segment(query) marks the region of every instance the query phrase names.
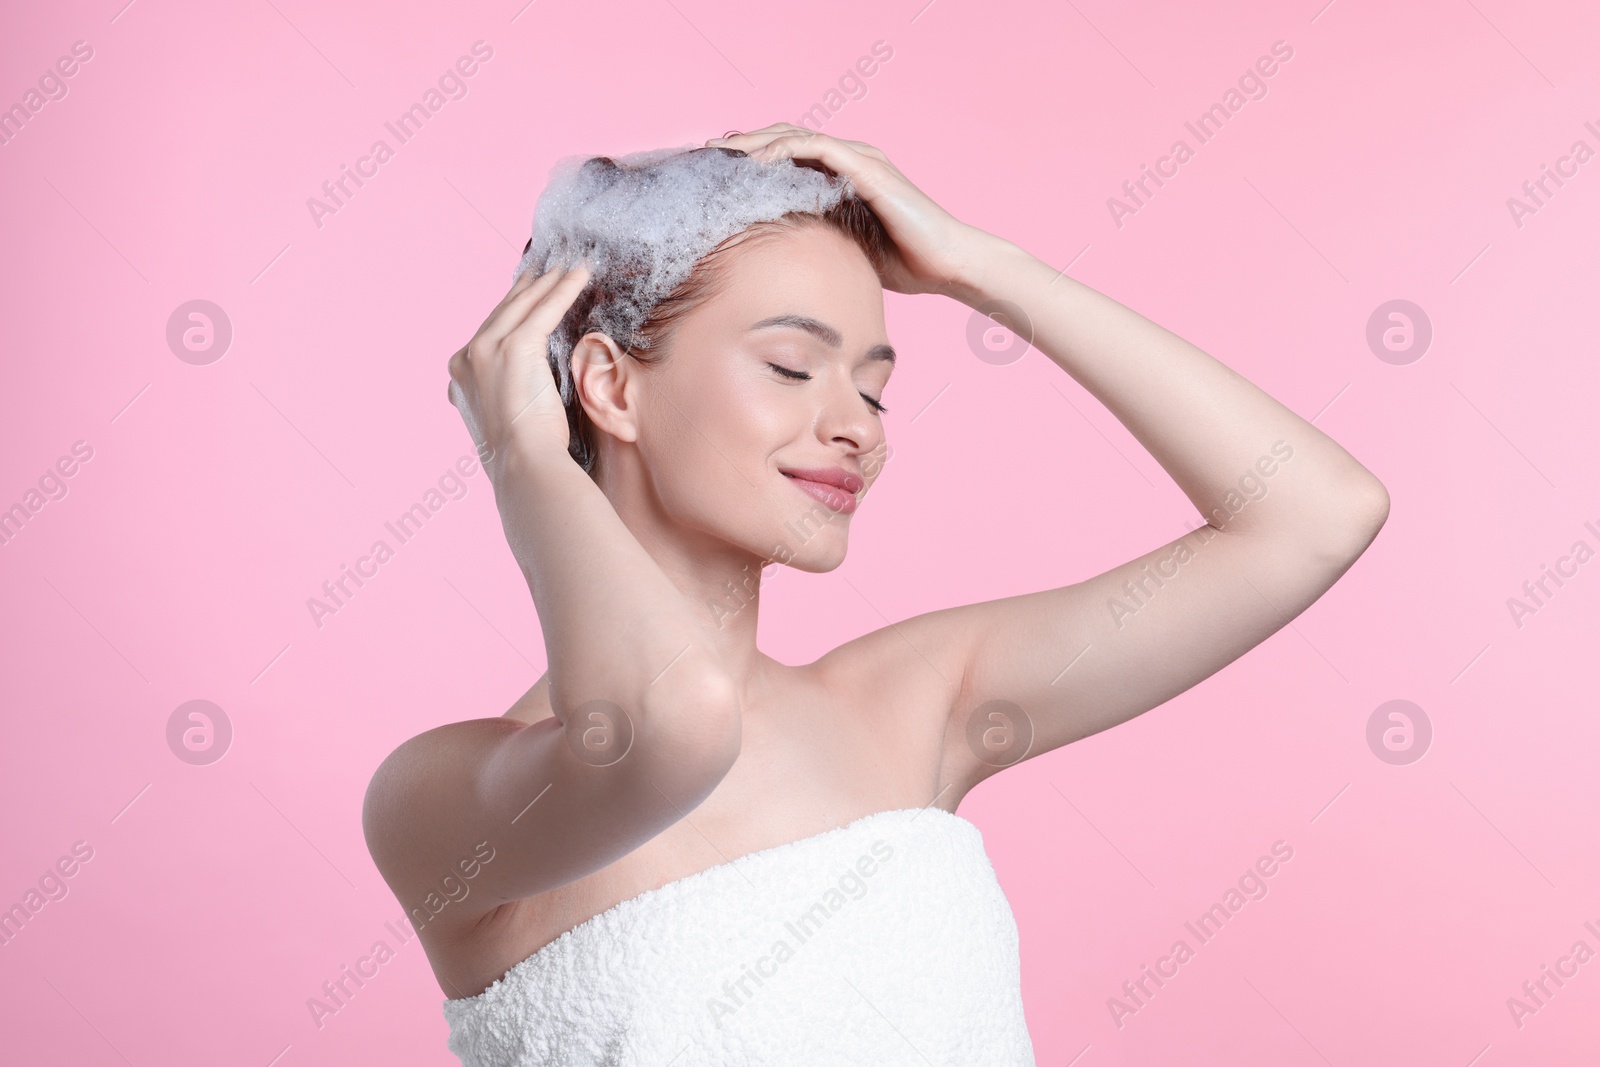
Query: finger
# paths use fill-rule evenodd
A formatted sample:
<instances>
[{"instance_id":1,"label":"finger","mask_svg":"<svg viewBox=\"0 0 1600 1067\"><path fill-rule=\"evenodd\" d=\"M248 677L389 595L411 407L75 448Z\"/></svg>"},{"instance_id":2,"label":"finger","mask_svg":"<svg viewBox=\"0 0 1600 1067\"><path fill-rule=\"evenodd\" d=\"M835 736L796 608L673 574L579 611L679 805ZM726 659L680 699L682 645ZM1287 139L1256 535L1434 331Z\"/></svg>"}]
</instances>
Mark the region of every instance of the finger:
<instances>
[{"instance_id":1,"label":"finger","mask_svg":"<svg viewBox=\"0 0 1600 1067\"><path fill-rule=\"evenodd\" d=\"M529 267L517 276L501 302L503 304L517 293L525 290L526 288L560 268L554 267L542 271L536 267Z\"/></svg>"},{"instance_id":2,"label":"finger","mask_svg":"<svg viewBox=\"0 0 1600 1067\"><path fill-rule=\"evenodd\" d=\"M885 153L880 149L866 142L849 140L843 142L862 154L871 156L887 164L888 159Z\"/></svg>"},{"instance_id":3,"label":"finger","mask_svg":"<svg viewBox=\"0 0 1600 1067\"><path fill-rule=\"evenodd\" d=\"M782 132L787 132L797 128L786 122L779 122L751 131L734 131L731 135L725 134L723 138L719 138L715 140L722 140L735 139L739 137L750 137L764 135L775 135Z\"/></svg>"},{"instance_id":4,"label":"finger","mask_svg":"<svg viewBox=\"0 0 1600 1067\"><path fill-rule=\"evenodd\" d=\"M775 123L764 128L712 139L707 144L749 152L765 144L778 137L791 134L815 132L803 127L796 127L788 123Z\"/></svg>"},{"instance_id":5,"label":"finger","mask_svg":"<svg viewBox=\"0 0 1600 1067\"><path fill-rule=\"evenodd\" d=\"M577 276L580 284L586 283L590 275L585 265L572 268L552 268L521 289L509 294L483 324L476 337L486 343L496 343L518 328L526 319L529 309L537 304L564 282L574 284L570 280ZM567 304L577 295L575 291Z\"/></svg>"},{"instance_id":6,"label":"finger","mask_svg":"<svg viewBox=\"0 0 1600 1067\"><path fill-rule=\"evenodd\" d=\"M533 300L524 317L504 337L527 335L530 331L546 338L556 328L591 277L591 273L585 264L567 271L549 288Z\"/></svg>"},{"instance_id":7,"label":"finger","mask_svg":"<svg viewBox=\"0 0 1600 1067\"><path fill-rule=\"evenodd\" d=\"M524 291L552 272L555 268L542 274L535 268L529 268L517 277L508 291L486 317L483 321L474 336L482 333L485 328L499 315L507 304L519 293Z\"/></svg>"},{"instance_id":8,"label":"finger","mask_svg":"<svg viewBox=\"0 0 1600 1067\"><path fill-rule=\"evenodd\" d=\"M508 292L516 291L519 288L524 286L543 274L537 267L530 266L517 275Z\"/></svg>"},{"instance_id":9,"label":"finger","mask_svg":"<svg viewBox=\"0 0 1600 1067\"><path fill-rule=\"evenodd\" d=\"M855 177L861 173L864 163L871 158L856 150L844 142L826 135L813 132L806 136L788 135L778 137L751 152L752 157L764 162L786 158L814 160L822 163L835 173Z\"/></svg>"},{"instance_id":10,"label":"finger","mask_svg":"<svg viewBox=\"0 0 1600 1067\"><path fill-rule=\"evenodd\" d=\"M536 267L530 267L519 274L497 307L502 306L507 303L517 294L524 291L539 282L559 273L561 268L556 265L543 270Z\"/></svg>"}]
</instances>

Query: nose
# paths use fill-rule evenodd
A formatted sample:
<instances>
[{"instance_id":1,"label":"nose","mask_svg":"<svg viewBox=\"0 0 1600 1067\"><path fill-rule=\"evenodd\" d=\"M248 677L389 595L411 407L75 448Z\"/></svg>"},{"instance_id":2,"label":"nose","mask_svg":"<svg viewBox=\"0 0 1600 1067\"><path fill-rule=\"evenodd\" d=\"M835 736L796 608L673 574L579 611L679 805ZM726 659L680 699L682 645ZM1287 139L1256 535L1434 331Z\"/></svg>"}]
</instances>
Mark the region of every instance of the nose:
<instances>
[{"instance_id":1,"label":"nose","mask_svg":"<svg viewBox=\"0 0 1600 1067\"><path fill-rule=\"evenodd\" d=\"M823 406L817 416L815 429L820 440L830 445L837 441L846 442L856 454L869 452L881 442L884 436L881 421L871 410L861 391L853 382L849 374L841 372L829 375L830 384L823 399Z\"/></svg>"}]
</instances>

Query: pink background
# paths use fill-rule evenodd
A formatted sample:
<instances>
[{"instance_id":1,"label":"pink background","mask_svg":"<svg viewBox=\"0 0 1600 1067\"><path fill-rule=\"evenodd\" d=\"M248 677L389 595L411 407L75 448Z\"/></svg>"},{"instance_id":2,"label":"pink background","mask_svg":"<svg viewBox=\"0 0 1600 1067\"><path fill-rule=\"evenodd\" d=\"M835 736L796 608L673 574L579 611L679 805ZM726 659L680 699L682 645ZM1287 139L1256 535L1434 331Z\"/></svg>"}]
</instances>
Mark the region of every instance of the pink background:
<instances>
[{"instance_id":1,"label":"pink background","mask_svg":"<svg viewBox=\"0 0 1600 1067\"><path fill-rule=\"evenodd\" d=\"M1600 563L1590 562L1519 628L1506 601L1600 522L1592 441L1600 160L1591 160L1519 227L1506 202L1580 140L1600 149L1599 15L1582 3L1233 4L711 3L242 4L11 4L0 20L0 107L19 103L79 40L94 52L0 152L6 258L0 509L20 503L80 440L93 452L0 551L5 624L0 907L17 903L78 840L94 853L0 953L6 1061L35 1064L449 1064L439 988L414 940L319 1028L306 1003L401 918L364 847L358 813L371 770L399 741L444 721L498 715L544 670L542 638L482 472L320 629L305 604L472 448L446 393L445 364L508 287L547 168L559 156L681 144L831 106L823 131L876 144L937 201L1195 342L1332 435L1387 483L1393 514L1375 545L1319 603L1239 662L1153 712L990 779L960 809L980 827L1021 929L1027 1013L1039 1064L1559 1064L1600 1055L1600 960L1591 960L1519 1028L1506 1001L1600 925L1594 670ZM903 356L889 400L894 460L855 523L848 562L824 577L780 571L767 586L762 645L780 661L802 663L890 618L1080 581L1179 535L1198 520L1178 488L1108 412L1037 350L1004 367L975 358L962 305L889 294L890 335ZM1280 839L1294 858L1135 1015L1113 1022L1111 999ZM1141 172L1281 39L1294 51L1224 129L1119 228L1106 203ZM224 759L199 767L176 758L165 731L176 707L199 698L222 707L234 733ZM1367 746L1368 717L1391 699L1415 701L1434 729L1423 759L1392 766ZM1379 360L1365 338L1375 308L1412 300L1432 323L1432 346L1408 363ZM199 298L221 307L233 340L213 363L181 361L166 338L173 312ZM408 144L384 130L480 39L494 52ZM382 136L396 154L319 228L305 203ZM878 40L894 51L851 95L828 96ZM944 491L952 476L979 488L981 507Z\"/></svg>"}]
</instances>

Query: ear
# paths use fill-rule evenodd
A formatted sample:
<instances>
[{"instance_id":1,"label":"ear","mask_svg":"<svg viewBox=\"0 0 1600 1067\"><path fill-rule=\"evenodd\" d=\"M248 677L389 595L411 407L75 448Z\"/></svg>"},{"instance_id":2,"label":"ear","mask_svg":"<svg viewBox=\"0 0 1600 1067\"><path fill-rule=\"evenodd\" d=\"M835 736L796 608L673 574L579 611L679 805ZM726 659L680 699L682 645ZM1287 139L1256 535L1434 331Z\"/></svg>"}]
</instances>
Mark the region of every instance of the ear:
<instances>
[{"instance_id":1,"label":"ear","mask_svg":"<svg viewBox=\"0 0 1600 1067\"><path fill-rule=\"evenodd\" d=\"M571 366L575 396L595 428L621 440L631 442L638 441L637 410L630 387L639 368L607 334L593 331L580 338L573 348Z\"/></svg>"}]
</instances>

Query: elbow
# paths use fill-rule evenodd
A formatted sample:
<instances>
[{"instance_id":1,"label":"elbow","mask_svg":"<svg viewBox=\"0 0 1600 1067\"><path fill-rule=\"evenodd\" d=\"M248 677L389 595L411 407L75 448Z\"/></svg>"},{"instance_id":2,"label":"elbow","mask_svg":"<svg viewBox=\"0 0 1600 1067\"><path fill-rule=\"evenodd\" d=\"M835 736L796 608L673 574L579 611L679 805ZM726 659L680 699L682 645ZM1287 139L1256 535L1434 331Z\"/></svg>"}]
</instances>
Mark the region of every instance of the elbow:
<instances>
[{"instance_id":1,"label":"elbow","mask_svg":"<svg viewBox=\"0 0 1600 1067\"><path fill-rule=\"evenodd\" d=\"M653 686L641 702L640 736L651 763L671 772L671 776L682 784L698 783L707 794L731 769L740 754L742 742L742 718L738 690L732 679L714 671L687 674L669 684L664 680Z\"/></svg>"},{"instance_id":2,"label":"elbow","mask_svg":"<svg viewBox=\"0 0 1600 1067\"><path fill-rule=\"evenodd\" d=\"M1390 513L1390 497L1383 483L1369 473L1363 487L1352 495L1351 513L1359 531L1365 538L1363 548L1372 541L1385 524Z\"/></svg>"},{"instance_id":3,"label":"elbow","mask_svg":"<svg viewBox=\"0 0 1600 1067\"><path fill-rule=\"evenodd\" d=\"M1349 564L1362 555L1373 542L1387 521L1390 509L1390 498L1385 486L1374 476L1364 471L1358 485L1340 494L1336 514L1323 527L1329 535L1324 553L1340 563Z\"/></svg>"}]
</instances>

